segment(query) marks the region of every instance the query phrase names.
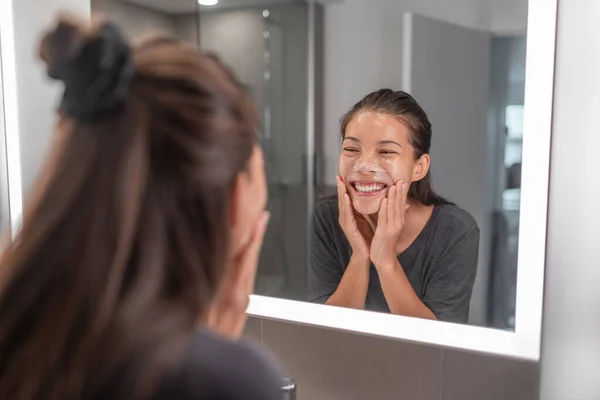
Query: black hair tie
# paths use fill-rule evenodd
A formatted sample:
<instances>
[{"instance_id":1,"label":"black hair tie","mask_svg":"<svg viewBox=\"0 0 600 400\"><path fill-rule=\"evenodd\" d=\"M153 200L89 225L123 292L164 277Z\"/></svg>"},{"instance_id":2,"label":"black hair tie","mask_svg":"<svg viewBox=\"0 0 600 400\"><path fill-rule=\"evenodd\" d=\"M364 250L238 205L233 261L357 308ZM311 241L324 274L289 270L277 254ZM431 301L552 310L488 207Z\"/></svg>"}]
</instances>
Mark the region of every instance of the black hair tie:
<instances>
[{"instance_id":1,"label":"black hair tie","mask_svg":"<svg viewBox=\"0 0 600 400\"><path fill-rule=\"evenodd\" d=\"M116 26L107 23L103 25L98 35L92 38L84 44L79 53L74 59L52 68L48 71L48 75L53 78L64 82L65 88L60 108L68 116L82 122L92 122L118 110L125 104L128 96L130 83L133 75L134 69L132 53L128 44Z\"/></svg>"}]
</instances>

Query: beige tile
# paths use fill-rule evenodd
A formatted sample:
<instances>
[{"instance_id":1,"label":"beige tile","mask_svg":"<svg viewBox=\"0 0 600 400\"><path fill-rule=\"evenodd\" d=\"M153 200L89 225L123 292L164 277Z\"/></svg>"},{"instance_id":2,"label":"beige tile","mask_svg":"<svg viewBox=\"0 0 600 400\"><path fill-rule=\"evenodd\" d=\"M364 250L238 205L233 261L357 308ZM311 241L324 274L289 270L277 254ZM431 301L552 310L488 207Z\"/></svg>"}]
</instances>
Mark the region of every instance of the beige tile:
<instances>
[{"instance_id":1,"label":"beige tile","mask_svg":"<svg viewBox=\"0 0 600 400\"><path fill-rule=\"evenodd\" d=\"M539 367L537 363L525 362L470 353L444 350L442 356L442 400L529 400L538 399Z\"/></svg>"},{"instance_id":2,"label":"beige tile","mask_svg":"<svg viewBox=\"0 0 600 400\"><path fill-rule=\"evenodd\" d=\"M441 350L417 345L306 326L263 320L263 345L275 353L298 384L298 400L394 400L398 399L439 400L439 378L441 355Z\"/></svg>"}]
</instances>

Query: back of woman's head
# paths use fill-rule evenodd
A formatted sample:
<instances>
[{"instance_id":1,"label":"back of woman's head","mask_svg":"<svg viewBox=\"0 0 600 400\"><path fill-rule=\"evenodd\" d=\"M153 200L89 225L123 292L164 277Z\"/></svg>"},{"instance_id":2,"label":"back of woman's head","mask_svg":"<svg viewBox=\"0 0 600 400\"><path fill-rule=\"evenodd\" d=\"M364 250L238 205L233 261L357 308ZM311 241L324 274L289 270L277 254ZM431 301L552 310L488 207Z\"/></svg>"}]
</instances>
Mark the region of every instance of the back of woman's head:
<instances>
[{"instance_id":1,"label":"back of woman's head","mask_svg":"<svg viewBox=\"0 0 600 400\"><path fill-rule=\"evenodd\" d=\"M14 243L6 250L1 259L0 292L0 399L61 399L90 398L114 378L128 382L122 396L145 394L185 345L210 303L226 267L229 247L229 196L236 177L246 169L255 144L255 114L251 103L231 74L214 58L171 39L152 39L131 50L112 25L96 21L88 26L65 17L41 42L40 54L52 78L64 81L65 87L54 148L27 205L22 228Z\"/></svg>"}]
</instances>

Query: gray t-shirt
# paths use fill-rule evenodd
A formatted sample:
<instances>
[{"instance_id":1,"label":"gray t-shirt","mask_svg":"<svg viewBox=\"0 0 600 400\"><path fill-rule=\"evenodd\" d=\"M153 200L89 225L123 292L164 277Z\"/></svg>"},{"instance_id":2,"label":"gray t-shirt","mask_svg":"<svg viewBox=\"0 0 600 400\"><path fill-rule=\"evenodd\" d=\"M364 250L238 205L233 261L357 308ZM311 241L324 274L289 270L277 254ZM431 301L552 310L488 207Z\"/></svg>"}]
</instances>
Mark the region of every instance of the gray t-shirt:
<instances>
[{"instance_id":1,"label":"gray t-shirt","mask_svg":"<svg viewBox=\"0 0 600 400\"><path fill-rule=\"evenodd\" d=\"M439 320L464 323L468 323L469 305L477 269L479 238L479 229L473 217L467 212L452 204L442 204L434 207L431 217L422 231L416 239L398 258L408 279L417 295ZM337 199L326 199L317 204L312 215L310 233L309 301L324 304L337 288L350 260L352 249L338 222L339 211ZM376 269L371 265L365 309L373 311L390 312L380 282Z\"/></svg>"}]
</instances>

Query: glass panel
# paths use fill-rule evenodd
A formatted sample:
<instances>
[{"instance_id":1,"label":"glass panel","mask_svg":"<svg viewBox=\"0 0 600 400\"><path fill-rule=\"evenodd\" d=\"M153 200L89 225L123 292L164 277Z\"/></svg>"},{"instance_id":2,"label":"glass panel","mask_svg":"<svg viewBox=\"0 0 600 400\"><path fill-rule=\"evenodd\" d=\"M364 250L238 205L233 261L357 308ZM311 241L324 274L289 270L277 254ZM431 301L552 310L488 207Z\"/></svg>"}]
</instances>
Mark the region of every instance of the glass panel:
<instances>
[{"instance_id":1,"label":"glass panel","mask_svg":"<svg viewBox=\"0 0 600 400\"><path fill-rule=\"evenodd\" d=\"M259 139L264 152L269 192L268 208L272 214L270 224L261 254L256 290L257 294L302 300L306 300L307 262L307 221L308 217L306 155L308 76L308 5L303 2L289 1L275 2L248 1L241 7L200 7L199 28L200 49L214 52L229 66L240 80L256 104L260 115Z\"/></svg>"}]
</instances>

